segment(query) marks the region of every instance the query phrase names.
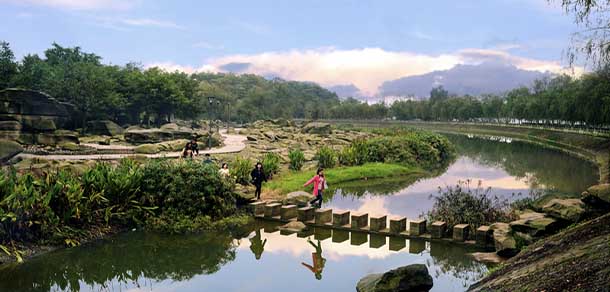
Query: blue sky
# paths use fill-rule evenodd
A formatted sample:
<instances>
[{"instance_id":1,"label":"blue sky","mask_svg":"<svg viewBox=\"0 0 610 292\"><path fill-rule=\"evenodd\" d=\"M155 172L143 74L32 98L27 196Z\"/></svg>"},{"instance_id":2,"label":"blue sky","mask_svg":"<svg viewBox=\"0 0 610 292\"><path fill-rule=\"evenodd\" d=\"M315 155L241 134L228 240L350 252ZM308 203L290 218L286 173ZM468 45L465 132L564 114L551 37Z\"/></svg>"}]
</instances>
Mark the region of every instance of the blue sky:
<instances>
[{"instance_id":1,"label":"blue sky","mask_svg":"<svg viewBox=\"0 0 610 292\"><path fill-rule=\"evenodd\" d=\"M121 64L132 61L140 62L146 66L156 66L187 71L221 71L227 63L248 63L243 72L277 75L289 79L314 81L324 85L353 84L372 95L381 81L448 68L460 63L478 63L491 60L505 62L527 70L560 71L562 66L562 51L568 47L570 34L577 29L570 16L565 15L557 5L549 5L546 0L374 1L288 1L221 1L87 0L0 0L0 40L8 41L18 57L28 53L42 53L53 41L65 46L81 46L84 50L101 55L106 63Z\"/></svg>"}]
</instances>

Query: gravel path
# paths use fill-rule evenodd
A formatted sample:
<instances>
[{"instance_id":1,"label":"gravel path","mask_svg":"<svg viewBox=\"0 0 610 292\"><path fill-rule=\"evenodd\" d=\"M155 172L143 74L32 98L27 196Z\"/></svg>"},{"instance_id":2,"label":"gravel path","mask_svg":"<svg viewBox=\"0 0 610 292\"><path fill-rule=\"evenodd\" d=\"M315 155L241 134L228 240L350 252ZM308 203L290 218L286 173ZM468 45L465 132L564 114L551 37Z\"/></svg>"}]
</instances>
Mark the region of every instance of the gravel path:
<instances>
[{"instance_id":1,"label":"gravel path","mask_svg":"<svg viewBox=\"0 0 610 292\"><path fill-rule=\"evenodd\" d=\"M181 151L176 152L166 152L155 154L101 154L79 155L41 155L21 153L17 157L26 158L40 158L48 160L116 160L136 155L141 156L145 156L149 158L176 158L181 156ZM207 150L201 150L200 155L207 153L212 154L234 153L242 151L245 147L246 136L234 134L226 134L226 131L221 131L221 134L224 138L224 146ZM99 149L113 149L122 150L136 148L133 146L125 146L117 145L113 148L111 144L110 147L95 147ZM104 146L102 145L95 145L98 146Z\"/></svg>"}]
</instances>

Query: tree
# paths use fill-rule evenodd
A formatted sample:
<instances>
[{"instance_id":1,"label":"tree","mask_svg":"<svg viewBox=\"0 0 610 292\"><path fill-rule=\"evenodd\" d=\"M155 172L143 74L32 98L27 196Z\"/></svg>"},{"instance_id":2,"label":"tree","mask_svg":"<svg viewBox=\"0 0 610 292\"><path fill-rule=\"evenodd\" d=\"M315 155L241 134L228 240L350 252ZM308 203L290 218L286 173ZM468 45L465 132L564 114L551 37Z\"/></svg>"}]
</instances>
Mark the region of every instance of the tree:
<instances>
[{"instance_id":1,"label":"tree","mask_svg":"<svg viewBox=\"0 0 610 292\"><path fill-rule=\"evenodd\" d=\"M610 0L560 0L562 6L567 14L573 14L575 19L575 23L583 28L581 31L577 32L572 35L572 44L567 54L571 66L580 58L584 56L586 62L588 62L596 68L601 68L610 61L610 20L608 13L610 13Z\"/></svg>"},{"instance_id":2,"label":"tree","mask_svg":"<svg viewBox=\"0 0 610 292\"><path fill-rule=\"evenodd\" d=\"M4 41L0 41L0 89L11 87L13 79L15 78L18 72L14 54L10 48L9 43Z\"/></svg>"}]
</instances>

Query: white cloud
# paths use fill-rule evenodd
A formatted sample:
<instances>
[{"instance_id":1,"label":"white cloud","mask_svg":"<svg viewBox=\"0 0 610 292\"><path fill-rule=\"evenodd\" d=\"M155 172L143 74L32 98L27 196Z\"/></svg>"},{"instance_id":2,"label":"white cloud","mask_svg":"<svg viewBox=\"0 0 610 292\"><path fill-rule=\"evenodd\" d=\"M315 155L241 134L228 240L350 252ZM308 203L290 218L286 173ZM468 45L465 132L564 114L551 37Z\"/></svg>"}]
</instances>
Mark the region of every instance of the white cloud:
<instances>
[{"instance_id":1,"label":"white cloud","mask_svg":"<svg viewBox=\"0 0 610 292\"><path fill-rule=\"evenodd\" d=\"M203 71L220 72L222 66L229 63L245 63L250 64L243 73L248 73L279 76L289 80L312 81L325 86L344 84L353 84L360 89L367 95L372 96L376 94L379 86L385 81L410 76L428 73L432 71L449 69L458 64L477 64L488 61L500 62L513 65L521 69L529 70L559 72L566 72L560 62L534 59L516 56L511 54L506 51L489 49L466 49L450 53L438 55L429 55L400 51L389 51L379 48L368 48L344 50L329 47L325 48L302 50L295 50L254 54L241 54L224 56L207 60L204 65L198 68L177 65L170 62L151 64L171 70L182 70L186 72Z\"/></svg>"},{"instance_id":2,"label":"white cloud","mask_svg":"<svg viewBox=\"0 0 610 292\"><path fill-rule=\"evenodd\" d=\"M119 22L126 25L130 26L147 27L169 28L176 29L186 29L185 27L170 21L159 20L147 18L143 18L135 19L128 18L126 19L120 19Z\"/></svg>"},{"instance_id":3,"label":"white cloud","mask_svg":"<svg viewBox=\"0 0 610 292\"><path fill-rule=\"evenodd\" d=\"M0 0L0 3L6 3L33 6L42 6L54 8L73 10L127 10L136 6L141 0Z\"/></svg>"},{"instance_id":4,"label":"white cloud","mask_svg":"<svg viewBox=\"0 0 610 292\"><path fill-rule=\"evenodd\" d=\"M201 48L211 50L220 50L224 49L224 46L220 45L218 45L203 41L202 41L194 44L193 45L194 48Z\"/></svg>"}]
</instances>

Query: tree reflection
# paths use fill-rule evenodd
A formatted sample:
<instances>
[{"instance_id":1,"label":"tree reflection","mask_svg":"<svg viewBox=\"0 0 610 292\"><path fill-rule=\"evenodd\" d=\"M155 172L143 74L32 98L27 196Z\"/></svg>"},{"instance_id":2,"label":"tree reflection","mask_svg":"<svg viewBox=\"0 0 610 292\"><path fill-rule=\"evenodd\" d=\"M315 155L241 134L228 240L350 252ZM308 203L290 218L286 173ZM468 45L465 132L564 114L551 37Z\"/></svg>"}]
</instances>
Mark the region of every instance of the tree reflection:
<instances>
[{"instance_id":1,"label":"tree reflection","mask_svg":"<svg viewBox=\"0 0 610 292\"><path fill-rule=\"evenodd\" d=\"M130 282L138 284L139 279L144 278L155 280L171 279L177 281L187 280L197 275L215 273L225 264L234 260L236 255L236 244L233 236L227 233L186 236L174 236L136 232L122 235L101 243L70 249L63 250L32 259L24 264L6 267L0 273L0 291L48 291L55 286L65 291L79 291L81 283L91 286L99 285L105 287L114 281L125 284Z\"/></svg>"}]
</instances>

